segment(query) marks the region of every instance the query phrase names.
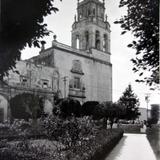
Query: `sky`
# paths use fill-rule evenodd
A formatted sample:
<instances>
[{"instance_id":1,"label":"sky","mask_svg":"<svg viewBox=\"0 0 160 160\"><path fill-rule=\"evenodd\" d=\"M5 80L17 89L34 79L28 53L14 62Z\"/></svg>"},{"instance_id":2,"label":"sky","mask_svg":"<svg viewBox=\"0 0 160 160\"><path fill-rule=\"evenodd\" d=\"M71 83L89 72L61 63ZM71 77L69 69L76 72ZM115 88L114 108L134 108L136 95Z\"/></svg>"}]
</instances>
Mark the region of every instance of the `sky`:
<instances>
[{"instance_id":1,"label":"sky","mask_svg":"<svg viewBox=\"0 0 160 160\"><path fill-rule=\"evenodd\" d=\"M138 97L140 101L140 106L138 107L146 108L147 105L145 101L145 97L148 92L150 97L149 106L151 104L160 103L160 91L153 91L149 90L149 87L144 84L138 83L134 80L138 78L138 74L133 73L132 69L133 65L130 59L135 57L135 50L127 47L128 44L133 41L133 37L130 32L124 35L120 35L122 30L119 25L112 23L126 13L126 8L119 9L118 4L119 6L119 0L105 0L106 13L108 16L108 20L111 26L111 60L113 72L113 101L115 102L118 100L129 84L131 84L134 92ZM48 16L44 19L48 26L48 29L53 32L47 37L43 37L46 42L46 48L51 47L53 36L55 33L57 37L57 41L64 44L71 45L71 27L74 21L74 16L76 13L77 4L77 0L62 0L62 2L59 0L55 0L54 5L60 10L56 14L54 13ZM30 48L26 47L22 52L22 59L27 59L34 56L39 54L40 49L34 48Z\"/></svg>"}]
</instances>

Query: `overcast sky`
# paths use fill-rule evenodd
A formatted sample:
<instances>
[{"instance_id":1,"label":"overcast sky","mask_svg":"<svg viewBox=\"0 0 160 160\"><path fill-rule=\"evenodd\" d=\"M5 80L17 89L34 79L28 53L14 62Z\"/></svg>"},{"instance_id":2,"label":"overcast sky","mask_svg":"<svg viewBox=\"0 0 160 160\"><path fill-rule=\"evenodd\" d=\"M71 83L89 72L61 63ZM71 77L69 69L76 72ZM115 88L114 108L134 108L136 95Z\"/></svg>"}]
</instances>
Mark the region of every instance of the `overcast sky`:
<instances>
[{"instance_id":1,"label":"overcast sky","mask_svg":"<svg viewBox=\"0 0 160 160\"><path fill-rule=\"evenodd\" d=\"M113 23L116 19L120 19L121 15L125 14L126 10L118 8L119 0L105 0L106 13L108 16L108 20L111 26L111 61L113 65L113 101L117 101L124 91L128 85L129 84L133 85L132 86L134 91L137 95L140 100L140 107L146 107L145 97L146 93L150 93L150 104L156 103L160 103L160 92L158 95L158 91L150 91L148 87L146 85L137 83L135 81L136 78L138 78L138 75L132 72L132 68L133 66L131 61L129 60L135 56L134 54L135 52L133 49L127 48L127 44L128 44L133 41L133 37L128 33L125 35L120 35L122 30L121 29L119 25ZM57 40L62 43L69 45L71 45L71 25L73 24L74 20L74 16L76 13L77 4L77 0L63 0L61 3L59 0L55 0L54 5L59 8L59 13L58 11L55 15L54 13L51 15L45 18L45 21L48 25L48 29L54 32L49 37L45 37L44 39L47 43L45 48L50 47L53 39L53 35L56 34L57 36ZM39 49L31 48L26 48L22 53L22 59L26 59L39 54Z\"/></svg>"}]
</instances>

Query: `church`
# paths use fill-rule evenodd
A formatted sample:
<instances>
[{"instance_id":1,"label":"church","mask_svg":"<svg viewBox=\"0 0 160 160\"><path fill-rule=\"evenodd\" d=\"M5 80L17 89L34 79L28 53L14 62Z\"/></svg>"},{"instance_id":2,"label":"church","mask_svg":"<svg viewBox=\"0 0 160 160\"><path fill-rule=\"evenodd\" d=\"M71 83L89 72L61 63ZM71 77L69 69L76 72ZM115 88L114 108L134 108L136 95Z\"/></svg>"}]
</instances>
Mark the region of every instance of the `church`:
<instances>
[{"instance_id":1,"label":"church","mask_svg":"<svg viewBox=\"0 0 160 160\"><path fill-rule=\"evenodd\" d=\"M54 67L58 68L60 77L59 82L59 88L63 97L69 97L77 99L81 102L90 101L112 101L112 65L110 61L110 55L111 57L110 48L110 26L105 15L105 3L98 0L84 0L80 2L78 1L77 11L77 15L72 26L71 43L72 47L62 44L56 40L56 36L54 36L54 39L50 48L45 49L44 44L43 45L39 55L30 59L36 64L42 64L49 67Z\"/></svg>"},{"instance_id":2,"label":"church","mask_svg":"<svg viewBox=\"0 0 160 160\"><path fill-rule=\"evenodd\" d=\"M78 0L77 7L77 13L75 17L72 25L71 40L71 46L66 45L61 43L56 40L56 35L54 35L51 48L45 48L45 44L43 42L42 45L41 50L38 55L27 60L17 62L16 68L16 72L10 71L8 77L4 78L5 82L12 86L17 86L24 89L29 88L34 90L43 90L54 94L58 93L59 98L64 98L68 97L76 99L83 103L87 101L112 101L112 65L110 59L111 54L110 51L110 35L111 31L109 22L107 20L107 15L105 15L105 2L98 0ZM1 111L5 108L0 104L0 117L4 111ZM0 94L0 98L4 97Z\"/></svg>"}]
</instances>

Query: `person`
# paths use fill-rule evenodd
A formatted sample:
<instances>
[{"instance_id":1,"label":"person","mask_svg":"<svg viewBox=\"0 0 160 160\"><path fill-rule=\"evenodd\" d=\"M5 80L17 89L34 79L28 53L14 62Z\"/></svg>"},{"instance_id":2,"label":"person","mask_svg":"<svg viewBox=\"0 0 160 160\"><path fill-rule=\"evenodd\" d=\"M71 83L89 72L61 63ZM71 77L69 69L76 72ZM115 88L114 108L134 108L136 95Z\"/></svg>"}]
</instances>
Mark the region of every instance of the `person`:
<instances>
[{"instance_id":1,"label":"person","mask_svg":"<svg viewBox=\"0 0 160 160\"><path fill-rule=\"evenodd\" d=\"M145 120L143 124L143 128L146 132L147 125L146 127L146 121Z\"/></svg>"}]
</instances>

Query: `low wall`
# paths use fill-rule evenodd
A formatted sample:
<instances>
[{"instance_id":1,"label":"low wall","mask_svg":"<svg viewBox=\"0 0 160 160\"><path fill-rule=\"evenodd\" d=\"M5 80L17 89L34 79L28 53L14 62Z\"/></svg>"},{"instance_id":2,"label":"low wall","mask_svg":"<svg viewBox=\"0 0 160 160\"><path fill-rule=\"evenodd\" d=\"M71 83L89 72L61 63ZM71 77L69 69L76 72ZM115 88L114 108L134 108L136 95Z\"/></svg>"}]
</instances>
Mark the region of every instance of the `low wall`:
<instances>
[{"instance_id":1,"label":"low wall","mask_svg":"<svg viewBox=\"0 0 160 160\"><path fill-rule=\"evenodd\" d=\"M123 130L119 129L115 129L115 131L112 137L103 145L98 149L97 149L91 158L91 159L88 160L104 160L104 159L110 152L118 143L123 136L123 132L124 134Z\"/></svg>"},{"instance_id":2,"label":"low wall","mask_svg":"<svg viewBox=\"0 0 160 160\"><path fill-rule=\"evenodd\" d=\"M123 129L125 133L140 133L140 129L142 128L142 125L138 124L121 124L120 123L119 128Z\"/></svg>"}]
</instances>

